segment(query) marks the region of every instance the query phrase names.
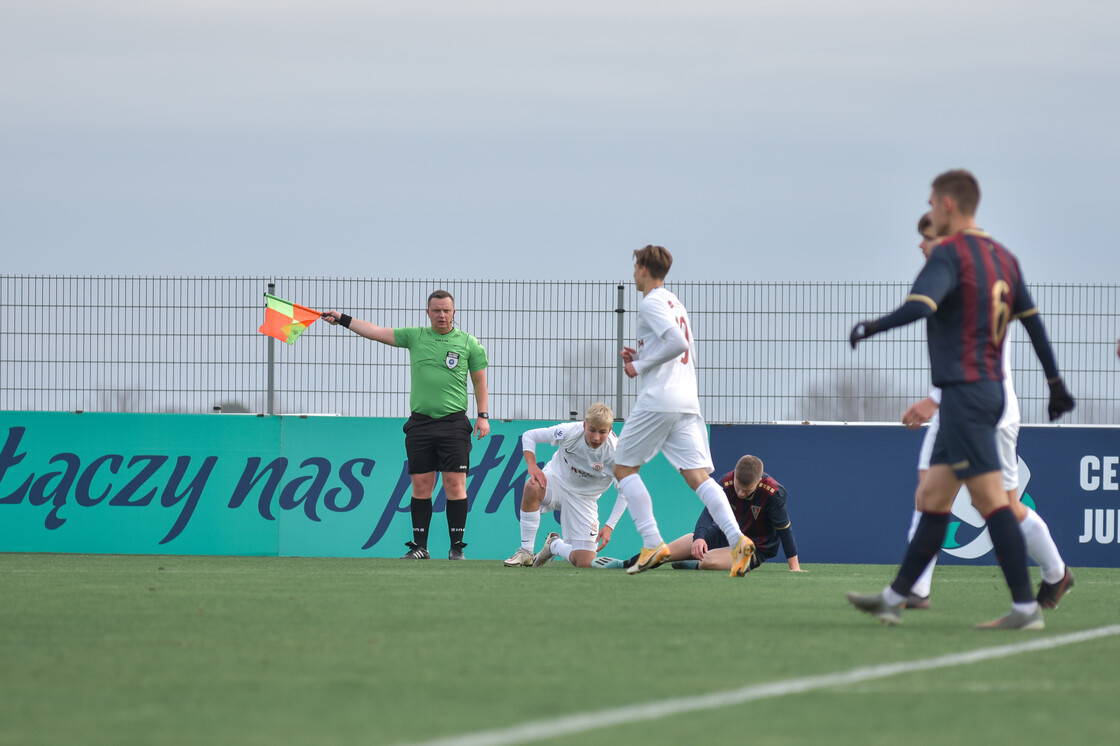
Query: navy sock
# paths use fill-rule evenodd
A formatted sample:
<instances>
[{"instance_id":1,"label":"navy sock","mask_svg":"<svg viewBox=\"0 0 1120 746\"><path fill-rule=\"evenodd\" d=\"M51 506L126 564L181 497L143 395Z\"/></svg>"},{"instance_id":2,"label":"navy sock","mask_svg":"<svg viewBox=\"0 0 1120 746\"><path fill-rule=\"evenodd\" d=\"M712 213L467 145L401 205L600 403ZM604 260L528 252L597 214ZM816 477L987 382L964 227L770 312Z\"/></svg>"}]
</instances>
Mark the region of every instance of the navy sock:
<instances>
[{"instance_id":1,"label":"navy sock","mask_svg":"<svg viewBox=\"0 0 1120 746\"><path fill-rule=\"evenodd\" d=\"M1025 544L1021 530L1012 510L1007 506L996 510L987 517L988 526L997 560L1002 570L1014 602L1019 603L1028 603L1034 599L1027 566Z\"/></svg>"},{"instance_id":2,"label":"navy sock","mask_svg":"<svg viewBox=\"0 0 1120 746\"><path fill-rule=\"evenodd\" d=\"M427 548L428 533L432 515L432 500L412 498L410 508L413 530L413 542L420 547Z\"/></svg>"},{"instance_id":3,"label":"navy sock","mask_svg":"<svg viewBox=\"0 0 1120 746\"><path fill-rule=\"evenodd\" d=\"M463 543L463 539L468 509L468 500L464 499L462 500L448 500L446 504L446 514L448 525L451 544L453 546Z\"/></svg>"},{"instance_id":4,"label":"navy sock","mask_svg":"<svg viewBox=\"0 0 1120 746\"><path fill-rule=\"evenodd\" d=\"M908 595L914 583L932 559L940 550L946 534L950 513L930 513L922 512L913 538L909 545L895 580L891 584L891 589L903 596Z\"/></svg>"}]
</instances>

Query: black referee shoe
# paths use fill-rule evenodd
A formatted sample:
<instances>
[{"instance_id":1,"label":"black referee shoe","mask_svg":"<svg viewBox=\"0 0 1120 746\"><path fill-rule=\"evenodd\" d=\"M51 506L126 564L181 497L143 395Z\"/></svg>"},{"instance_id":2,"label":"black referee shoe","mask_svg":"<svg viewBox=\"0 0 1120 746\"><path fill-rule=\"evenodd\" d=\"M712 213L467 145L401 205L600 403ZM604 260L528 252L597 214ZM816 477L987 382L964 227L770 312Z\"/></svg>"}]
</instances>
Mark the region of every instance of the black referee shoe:
<instances>
[{"instance_id":1,"label":"black referee shoe","mask_svg":"<svg viewBox=\"0 0 1120 746\"><path fill-rule=\"evenodd\" d=\"M465 560L465 557L463 553L463 549L467 544L463 542L455 542L450 549L448 557L449 560Z\"/></svg>"},{"instance_id":2,"label":"black referee shoe","mask_svg":"<svg viewBox=\"0 0 1120 746\"><path fill-rule=\"evenodd\" d=\"M402 559L419 560L426 560L430 558L428 550L424 547L414 542L406 542L406 546L410 547L410 550L400 558Z\"/></svg>"}]
</instances>

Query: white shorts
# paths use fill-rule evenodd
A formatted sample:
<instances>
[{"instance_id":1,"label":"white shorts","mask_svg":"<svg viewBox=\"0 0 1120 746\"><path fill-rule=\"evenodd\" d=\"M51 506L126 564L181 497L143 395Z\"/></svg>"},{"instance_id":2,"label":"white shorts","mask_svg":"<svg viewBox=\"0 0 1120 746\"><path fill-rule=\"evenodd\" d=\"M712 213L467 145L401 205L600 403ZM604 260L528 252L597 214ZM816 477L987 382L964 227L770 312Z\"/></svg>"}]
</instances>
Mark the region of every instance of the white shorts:
<instances>
[{"instance_id":1,"label":"white shorts","mask_svg":"<svg viewBox=\"0 0 1120 746\"><path fill-rule=\"evenodd\" d=\"M701 415L689 413L640 411L631 413L631 417L626 420L618 439L615 454L615 464L632 467L644 465L653 459L659 452L664 454L671 465L679 470L701 468L710 474L714 469L710 451L706 423Z\"/></svg>"},{"instance_id":2,"label":"white shorts","mask_svg":"<svg viewBox=\"0 0 1120 746\"><path fill-rule=\"evenodd\" d=\"M539 509L543 513L560 510L561 535L564 541L571 545L573 549L596 551L599 526L598 517L598 504L596 500L575 495L549 479L545 496Z\"/></svg>"},{"instance_id":3,"label":"white shorts","mask_svg":"<svg viewBox=\"0 0 1120 746\"><path fill-rule=\"evenodd\" d=\"M1001 419L996 431L996 442L1004 488L1008 491L1017 489L1019 485L1018 457L1016 447L1020 423L1020 418ZM939 427L940 415L938 410L929 421L919 454L918 467L920 471L929 469L932 450Z\"/></svg>"}]
</instances>

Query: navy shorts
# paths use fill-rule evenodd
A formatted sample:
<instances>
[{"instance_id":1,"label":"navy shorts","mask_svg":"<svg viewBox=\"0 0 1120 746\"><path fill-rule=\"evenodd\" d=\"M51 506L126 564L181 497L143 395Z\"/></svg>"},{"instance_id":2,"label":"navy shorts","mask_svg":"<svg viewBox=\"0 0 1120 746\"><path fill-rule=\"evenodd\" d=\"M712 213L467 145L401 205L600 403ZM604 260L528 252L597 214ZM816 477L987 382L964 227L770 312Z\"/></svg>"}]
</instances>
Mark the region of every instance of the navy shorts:
<instances>
[{"instance_id":1,"label":"navy shorts","mask_svg":"<svg viewBox=\"0 0 1120 746\"><path fill-rule=\"evenodd\" d=\"M1002 381L981 381L943 387L940 408L940 427L935 440L930 460L931 464L948 464L960 480L973 476L1001 469L996 439L996 428L1004 408L1004 394Z\"/></svg>"},{"instance_id":2,"label":"navy shorts","mask_svg":"<svg viewBox=\"0 0 1120 746\"><path fill-rule=\"evenodd\" d=\"M470 465L469 458L473 428L465 412L459 412L440 418L434 418L413 412L403 427L409 474L420 474L438 471L467 473Z\"/></svg>"}]
</instances>

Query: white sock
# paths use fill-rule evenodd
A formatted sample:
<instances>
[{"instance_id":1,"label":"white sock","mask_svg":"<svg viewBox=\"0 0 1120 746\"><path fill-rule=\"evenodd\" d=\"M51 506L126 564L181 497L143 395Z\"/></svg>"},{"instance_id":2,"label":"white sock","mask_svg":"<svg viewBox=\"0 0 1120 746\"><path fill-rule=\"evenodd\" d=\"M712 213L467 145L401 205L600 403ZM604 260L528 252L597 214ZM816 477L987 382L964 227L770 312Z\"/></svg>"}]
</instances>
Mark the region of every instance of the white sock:
<instances>
[{"instance_id":1,"label":"white sock","mask_svg":"<svg viewBox=\"0 0 1120 746\"><path fill-rule=\"evenodd\" d=\"M658 529L652 506L652 499L639 475L635 473L626 477L618 483L618 489L626 499L628 510L635 524L636 529L642 536L644 548L652 549L658 547L663 541Z\"/></svg>"},{"instance_id":2,"label":"white sock","mask_svg":"<svg viewBox=\"0 0 1120 746\"><path fill-rule=\"evenodd\" d=\"M887 586L882 593L884 599L887 604L892 606L900 604L904 602L906 597L901 595L896 592L889 586Z\"/></svg>"},{"instance_id":3,"label":"white sock","mask_svg":"<svg viewBox=\"0 0 1120 746\"><path fill-rule=\"evenodd\" d=\"M715 480L710 477L696 489L696 493L707 509L709 513L728 539L729 545L733 549L738 543L742 535L738 524L724 491Z\"/></svg>"},{"instance_id":4,"label":"white sock","mask_svg":"<svg viewBox=\"0 0 1120 746\"><path fill-rule=\"evenodd\" d=\"M1028 555L1040 566L1042 580L1048 583L1056 583L1064 577L1066 567L1053 540L1046 523L1034 510L1027 508L1027 516L1020 524L1026 545Z\"/></svg>"},{"instance_id":5,"label":"white sock","mask_svg":"<svg viewBox=\"0 0 1120 746\"><path fill-rule=\"evenodd\" d=\"M911 594L919 596L926 597L930 596L932 582L932 578L937 562L937 558L935 555L913 584L911 590Z\"/></svg>"},{"instance_id":6,"label":"white sock","mask_svg":"<svg viewBox=\"0 0 1120 746\"><path fill-rule=\"evenodd\" d=\"M540 522L540 509L533 511L522 510L520 517L521 546L530 552L534 552L535 541Z\"/></svg>"},{"instance_id":7,"label":"white sock","mask_svg":"<svg viewBox=\"0 0 1120 746\"><path fill-rule=\"evenodd\" d=\"M930 561L925 569L915 581L911 589L911 593L918 596L929 597L931 590L933 572L936 566L937 556L935 555ZM908 541L912 541L914 535L916 531L917 525L922 515L920 511L915 510L913 516L911 525L908 535Z\"/></svg>"},{"instance_id":8,"label":"white sock","mask_svg":"<svg viewBox=\"0 0 1120 746\"><path fill-rule=\"evenodd\" d=\"M552 553L555 555L566 561L570 561L570 554L572 550L572 546L568 543L564 542L561 538L555 538L550 545Z\"/></svg>"},{"instance_id":9,"label":"white sock","mask_svg":"<svg viewBox=\"0 0 1120 746\"><path fill-rule=\"evenodd\" d=\"M1025 614L1033 614L1039 607L1038 602L1033 600L1029 602L1017 603L1012 602L1012 609Z\"/></svg>"}]
</instances>

